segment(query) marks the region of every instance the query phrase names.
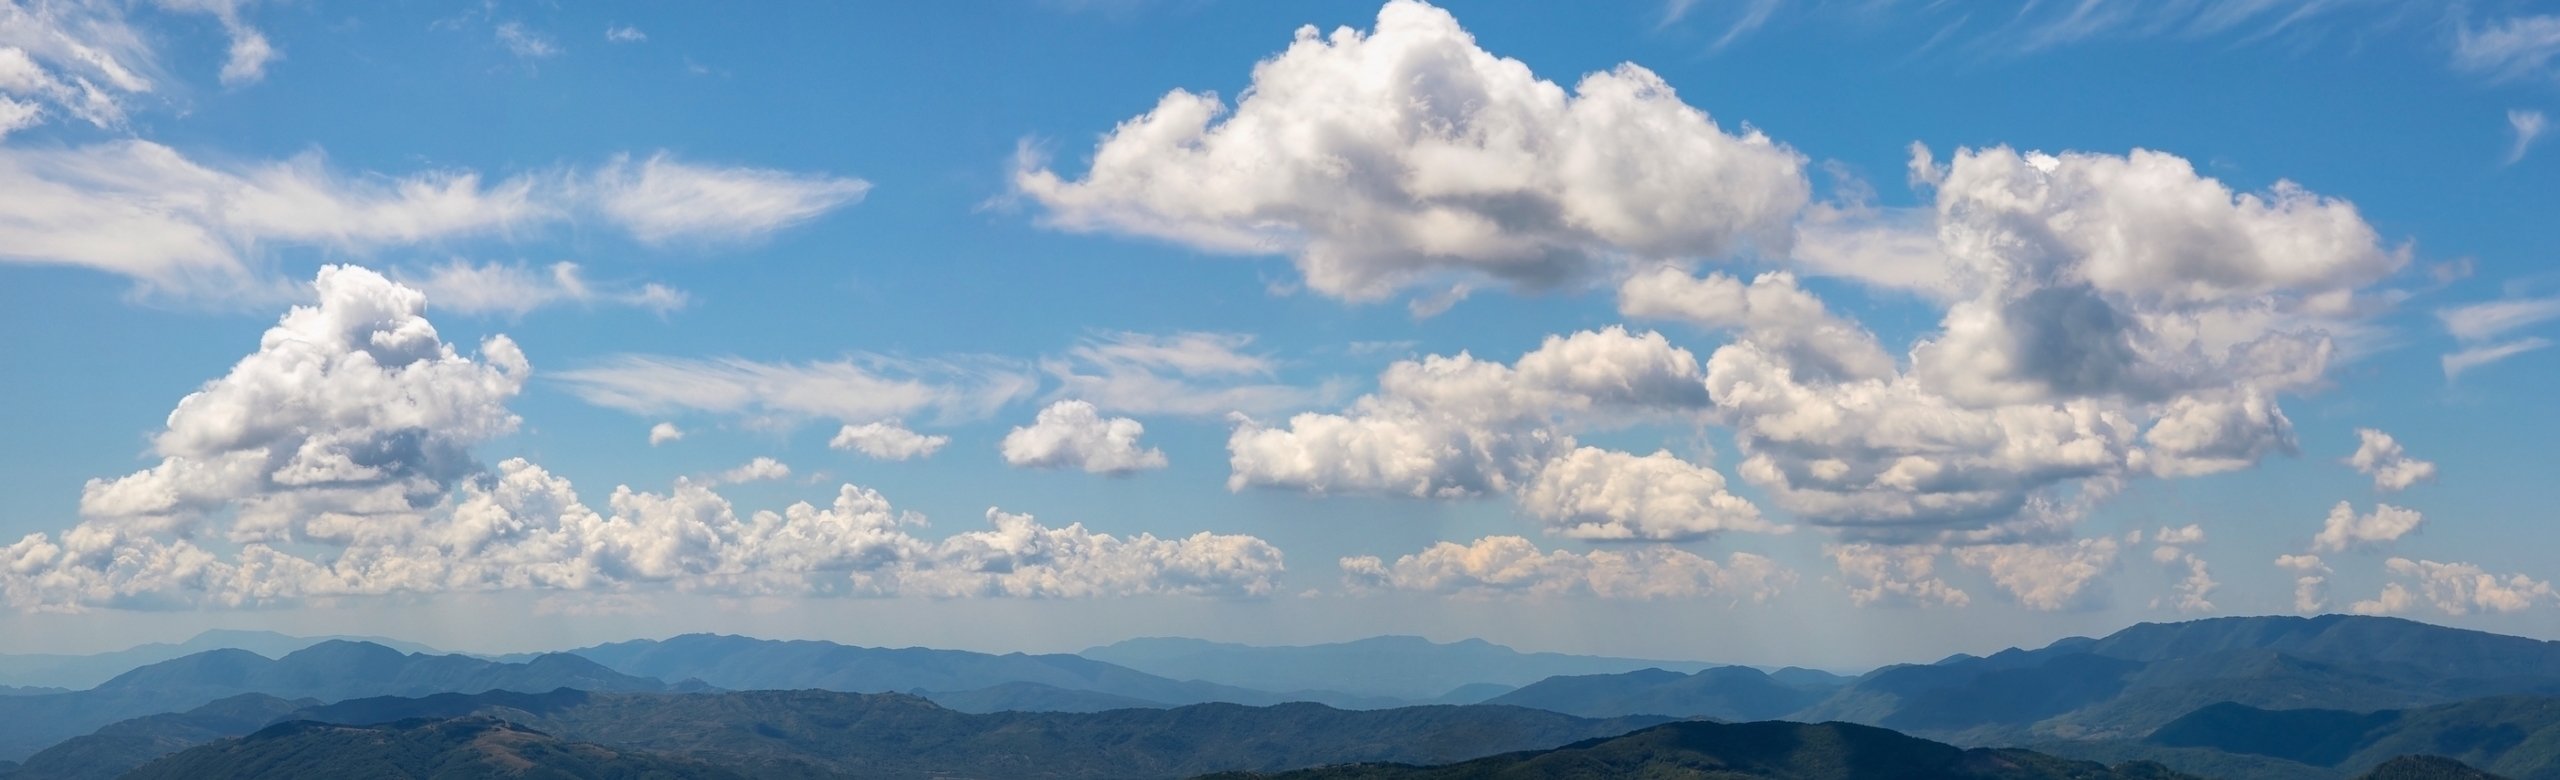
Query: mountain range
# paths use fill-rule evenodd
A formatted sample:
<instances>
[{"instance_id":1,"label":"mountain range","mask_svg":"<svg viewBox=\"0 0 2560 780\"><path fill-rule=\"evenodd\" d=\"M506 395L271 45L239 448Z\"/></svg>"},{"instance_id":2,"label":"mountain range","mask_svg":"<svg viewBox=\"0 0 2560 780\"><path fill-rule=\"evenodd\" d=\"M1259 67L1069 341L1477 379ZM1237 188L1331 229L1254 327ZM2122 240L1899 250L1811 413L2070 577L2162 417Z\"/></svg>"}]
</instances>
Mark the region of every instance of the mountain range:
<instances>
[{"instance_id":1,"label":"mountain range","mask_svg":"<svg viewBox=\"0 0 2560 780\"><path fill-rule=\"evenodd\" d=\"M91 688L135 668L211 650L227 649L242 650L273 658L328 641L356 641L381 645L404 652L442 656L443 652L421 644L379 637L359 636L302 637L273 632L216 629L205 631L183 642L142 644L128 649L89 655L45 654L0 654L0 695L6 695L11 686L76 690Z\"/></svg>"},{"instance_id":2,"label":"mountain range","mask_svg":"<svg viewBox=\"0 0 2560 780\"><path fill-rule=\"evenodd\" d=\"M1382 636L1347 642L1299 646L1256 646L1179 638L1139 638L1083 650L1082 656L1165 677L1268 691L1337 690L1423 702L1454 703L1480 693L1475 700L1559 675L1588 675L1654 669L1691 673L1718 665L1709 663L1523 652L1475 638L1444 644L1413 636Z\"/></svg>"}]
</instances>

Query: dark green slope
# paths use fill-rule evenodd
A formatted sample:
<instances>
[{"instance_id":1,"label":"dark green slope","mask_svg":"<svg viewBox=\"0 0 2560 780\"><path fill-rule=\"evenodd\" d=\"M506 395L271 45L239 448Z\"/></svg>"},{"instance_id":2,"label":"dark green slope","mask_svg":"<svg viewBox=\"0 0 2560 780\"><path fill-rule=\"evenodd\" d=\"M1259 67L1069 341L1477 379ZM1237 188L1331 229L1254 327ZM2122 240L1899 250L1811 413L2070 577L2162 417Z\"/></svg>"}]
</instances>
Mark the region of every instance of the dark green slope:
<instances>
[{"instance_id":1,"label":"dark green slope","mask_svg":"<svg viewBox=\"0 0 2560 780\"><path fill-rule=\"evenodd\" d=\"M1778 721L1730 724L1691 721L1662 725L1617 737L1578 743L1554 750L1503 755L1438 767L1372 765L1331 767L1269 775L1225 775L1233 779L1256 777L1292 780L1456 780L1463 777L1496 780L1601 780L1605 778L1636 778L1644 780L1740 780L1747 777L1786 780L2058 779L2187 778L2157 765L2129 764L2116 767L2063 759L2022 750L1962 749L1877 728L1841 723L1808 724Z\"/></svg>"},{"instance_id":2,"label":"dark green slope","mask_svg":"<svg viewBox=\"0 0 2560 780\"><path fill-rule=\"evenodd\" d=\"M245 737L195 747L148 764L125 776L137 780L226 780L232 778L474 778L485 777L598 780L742 780L747 775L690 761L563 740L488 717L434 721L420 720L380 726L362 727L296 721L279 724Z\"/></svg>"},{"instance_id":3,"label":"dark green slope","mask_svg":"<svg viewBox=\"0 0 2560 780\"><path fill-rule=\"evenodd\" d=\"M2322 710L2268 710L2233 704L2210 706L2164 726L2146 742L2167 747L2200 748L2281 759L2353 774L2405 755L2431 755L2447 757L2497 774L2519 778L2560 778L2560 697L2496 697L2433 707L2365 713Z\"/></svg>"},{"instance_id":4,"label":"dark green slope","mask_svg":"<svg viewBox=\"0 0 2560 780\"><path fill-rule=\"evenodd\" d=\"M117 777L152 759L204 743L253 732L301 708L318 704L310 699L291 701L261 694L246 694L220 700L186 712L154 715L111 724L91 734L62 742L29 757L9 780L104 780Z\"/></svg>"},{"instance_id":5,"label":"dark green slope","mask_svg":"<svg viewBox=\"0 0 2560 780\"><path fill-rule=\"evenodd\" d=\"M2500 776L2474 768L2452 759L2439 756L2413 755L2393 759L2360 776L2357 780L2506 780Z\"/></svg>"}]
</instances>

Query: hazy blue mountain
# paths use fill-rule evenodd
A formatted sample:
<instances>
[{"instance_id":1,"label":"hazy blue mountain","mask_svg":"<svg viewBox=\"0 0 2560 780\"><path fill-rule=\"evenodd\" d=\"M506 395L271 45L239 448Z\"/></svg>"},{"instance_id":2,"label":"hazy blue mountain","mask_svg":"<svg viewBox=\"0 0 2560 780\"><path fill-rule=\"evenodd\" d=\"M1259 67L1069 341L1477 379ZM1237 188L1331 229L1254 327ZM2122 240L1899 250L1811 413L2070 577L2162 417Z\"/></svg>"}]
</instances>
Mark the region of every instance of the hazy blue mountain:
<instances>
[{"instance_id":1,"label":"hazy blue mountain","mask_svg":"<svg viewBox=\"0 0 2560 780\"><path fill-rule=\"evenodd\" d=\"M1688 674L1654 668L1617 674L1552 677L1490 699L1486 703L1532 707L1587 717L1605 717L1642 714L1734 720L1767 720L1783 717L1829 697L1842 683L1813 687L1784 684L1772 675L1749 667L1730 666L1712 668Z\"/></svg>"},{"instance_id":2,"label":"hazy blue mountain","mask_svg":"<svg viewBox=\"0 0 2560 780\"><path fill-rule=\"evenodd\" d=\"M1084 650L1082 656L1174 679L1198 680L1259 690L1334 690L1419 701L1433 700L1469 684L1526 685L1552 676L1606 674L1656 668L1690 673L1716 665L1707 663L1522 652L1478 639L1441 644L1413 636L1385 636L1340 643L1266 647L1177 638L1140 638Z\"/></svg>"},{"instance_id":3,"label":"hazy blue mountain","mask_svg":"<svg viewBox=\"0 0 2560 780\"><path fill-rule=\"evenodd\" d=\"M0 686L0 696L36 695L41 694L68 692L70 689L59 687L35 686Z\"/></svg>"},{"instance_id":4,"label":"hazy blue mountain","mask_svg":"<svg viewBox=\"0 0 2560 780\"><path fill-rule=\"evenodd\" d=\"M1431 704L1472 704L1481 703L1498 696L1517 690L1516 686L1493 683L1474 683L1460 686L1427 702Z\"/></svg>"},{"instance_id":5,"label":"hazy blue mountain","mask_svg":"<svg viewBox=\"0 0 2560 780\"><path fill-rule=\"evenodd\" d=\"M0 686L39 686L83 690L138 667L215 649L238 649L273 658L327 641L356 641L373 643L410 653L443 654L424 645L374 637L339 636L299 637L266 631L207 630L182 643L150 643L119 651L87 655L42 654L0 655Z\"/></svg>"},{"instance_id":6,"label":"hazy blue mountain","mask_svg":"<svg viewBox=\"0 0 2560 780\"><path fill-rule=\"evenodd\" d=\"M1870 672L1829 698L1790 716L1798 720L1839 720L1871 724L1965 744L2022 744L2055 740L2135 740L2176 718L2214 703L2231 702L2266 708L2316 708L2363 711L2425 706L2490 695L2560 693L2560 644L2449 628L2391 618L2330 615L2319 617L2249 617L2138 625L2100 639L2069 638L2036 650L2011 649L1983 657L1961 656L1928 665L1897 665Z\"/></svg>"},{"instance_id":7,"label":"hazy blue mountain","mask_svg":"<svg viewBox=\"0 0 2560 780\"><path fill-rule=\"evenodd\" d=\"M1170 679L1074 654L994 654L923 648L870 648L807 640L768 640L726 635L690 634L663 640L635 640L567 651L624 673L667 680L696 679L720 688L735 690L815 689L859 693L930 691L976 691L1010 683L1033 683L1067 691L1088 691L1139 702L1170 705L1223 702L1258 705L1307 700L1349 708L1393 707L1401 702L1328 691L1263 691L1197 681Z\"/></svg>"},{"instance_id":8,"label":"hazy blue mountain","mask_svg":"<svg viewBox=\"0 0 2560 780\"><path fill-rule=\"evenodd\" d=\"M493 777L591 778L602 780L743 780L747 775L689 760L572 742L493 718L466 718L360 727L299 721L278 724L248 736L200 746L154 761L125 776L139 780L216 780L282 777L305 778L460 778Z\"/></svg>"},{"instance_id":9,"label":"hazy blue mountain","mask_svg":"<svg viewBox=\"0 0 2560 780\"><path fill-rule=\"evenodd\" d=\"M312 699L288 700L261 694L245 694L213 702L183 713L158 714L110 724L89 735L72 738L28 757L8 780L110 780L158 757L216 740L251 733L300 709L320 703Z\"/></svg>"},{"instance_id":10,"label":"hazy blue mountain","mask_svg":"<svg viewBox=\"0 0 2560 780\"><path fill-rule=\"evenodd\" d=\"M910 691L943 707L966 713L985 713L1007 711L1043 712L1095 712L1127 708L1167 708L1173 705L1094 691L1065 689L1033 682L1010 682L973 690L945 692Z\"/></svg>"},{"instance_id":11,"label":"hazy blue mountain","mask_svg":"<svg viewBox=\"0 0 2560 780\"><path fill-rule=\"evenodd\" d=\"M1774 721L1733 724L1691 721L1661 725L1620 736L1577 743L1556 749L1503 755L1443 766L1350 765L1263 775L1246 774L1212 775L1229 780L1538 780L1622 778L1694 778L1698 780L1876 780L1889 779L1970 780L2170 780L2190 777L2157 765L2135 763L2116 766L2069 760L2018 749L1964 749L1876 728L1843 723L1810 724Z\"/></svg>"},{"instance_id":12,"label":"hazy blue mountain","mask_svg":"<svg viewBox=\"0 0 2560 780\"><path fill-rule=\"evenodd\" d=\"M646 691L668 687L660 681L617 673L578 656L553 654L518 663L500 663L466 656L409 654L371 643L331 640L271 659L245 650L228 649L208 651L137 668L84 691L41 695L0 697L0 760L19 760L56 743L138 715L185 711L217 700L246 693L326 700L382 695L417 695L442 691L541 690L569 687L591 690Z\"/></svg>"},{"instance_id":13,"label":"hazy blue mountain","mask_svg":"<svg viewBox=\"0 0 2560 780\"><path fill-rule=\"evenodd\" d=\"M2494 697L2432 707L2364 713L2330 710L2271 710L2227 703L2205 707L2161 727L2144 742L2165 747L2200 748L2280 759L2340 770L2341 776L2373 769L2393 759L2410 755L2438 755L2500 775L2518 778L2560 778L2560 697Z\"/></svg>"}]
</instances>

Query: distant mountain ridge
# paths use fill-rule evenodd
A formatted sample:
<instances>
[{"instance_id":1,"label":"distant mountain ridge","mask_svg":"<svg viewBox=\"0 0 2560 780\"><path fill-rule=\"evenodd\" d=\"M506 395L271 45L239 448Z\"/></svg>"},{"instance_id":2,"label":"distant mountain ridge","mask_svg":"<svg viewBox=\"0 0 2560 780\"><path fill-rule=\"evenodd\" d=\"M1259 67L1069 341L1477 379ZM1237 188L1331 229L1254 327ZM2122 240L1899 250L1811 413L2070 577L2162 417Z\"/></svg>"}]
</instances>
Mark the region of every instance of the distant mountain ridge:
<instances>
[{"instance_id":1,"label":"distant mountain ridge","mask_svg":"<svg viewBox=\"0 0 2560 780\"><path fill-rule=\"evenodd\" d=\"M145 644L123 650L87 655L55 654L0 654L0 686L55 687L81 691L138 667L215 649L238 649L273 658L331 640L369 642L409 653L440 655L444 652L418 643L368 636L294 636L275 632L216 629L202 632L185 642Z\"/></svg>"},{"instance_id":2,"label":"distant mountain ridge","mask_svg":"<svg viewBox=\"0 0 2560 780\"><path fill-rule=\"evenodd\" d=\"M124 776L136 780L202 780L209 778L285 777L338 778L469 777L627 778L653 780L744 780L747 775L693 761L564 740L494 718L461 718L445 720L420 720L364 727L296 721L275 725L248 736L193 748L152 762Z\"/></svg>"},{"instance_id":3,"label":"distant mountain ridge","mask_svg":"<svg viewBox=\"0 0 2560 780\"><path fill-rule=\"evenodd\" d=\"M1209 776L1221 780L1544 780L1619 778L1697 778L1701 780L1867 780L1880 778L1950 780L2197 780L2155 764L2131 763L2114 766L2064 759L2019 749L1963 749L1878 728L1842 723L1811 724L1777 721L1730 724L1690 721L1660 725L1615 737L1586 741L1550 750L1515 753L1442 766L1374 765L1337 766L1272 774L1230 774Z\"/></svg>"},{"instance_id":4,"label":"distant mountain ridge","mask_svg":"<svg viewBox=\"0 0 2560 780\"><path fill-rule=\"evenodd\" d=\"M1297 646L1257 646L1178 638L1139 638L1083 650L1079 655L1174 679L1199 680L1244 688L1276 691L1334 689L1420 701L1436 701L1463 686L1488 684L1518 687L1556 676L1606 674L1653 668L1691 673L1718 665L1700 662L1521 652L1476 638L1443 644L1414 636L1382 636L1346 642Z\"/></svg>"},{"instance_id":5,"label":"distant mountain ridge","mask_svg":"<svg viewBox=\"0 0 2560 780\"><path fill-rule=\"evenodd\" d=\"M1795 674L1785 679L1746 666L1713 667L1689 675L1654 668L1620 674L1552 677L1490 699L1484 703L1525 706L1590 717L1640 714L1752 721L1781 718L1825 699L1848 683L1848 678L1821 678Z\"/></svg>"}]
</instances>

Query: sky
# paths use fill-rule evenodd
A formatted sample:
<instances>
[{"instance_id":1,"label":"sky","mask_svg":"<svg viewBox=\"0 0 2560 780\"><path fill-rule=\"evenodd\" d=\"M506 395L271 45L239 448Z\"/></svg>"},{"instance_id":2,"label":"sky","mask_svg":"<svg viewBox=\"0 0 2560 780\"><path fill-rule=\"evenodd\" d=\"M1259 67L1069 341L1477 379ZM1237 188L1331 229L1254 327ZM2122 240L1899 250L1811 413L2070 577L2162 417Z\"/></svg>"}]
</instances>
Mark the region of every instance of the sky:
<instances>
[{"instance_id":1,"label":"sky","mask_svg":"<svg viewBox=\"0 0 2560 780\"><path fill-rule=\"evenodd\" d=\"M2533 3L1754 0L1600 4L1123 1L774 5L70 0L0 4L0 652L93 652L220 627L388 635L458 650L519 651L699 631L987 650L1066 651L1143 635L1291 645L1387 634L1485 638L1525 649L1856 669L2204 616L2360 612L2560 639L2548 388L2560 379L2560 154L2545 132L2560 103L2560 9Z\"/></svg>"}]
</instances>

